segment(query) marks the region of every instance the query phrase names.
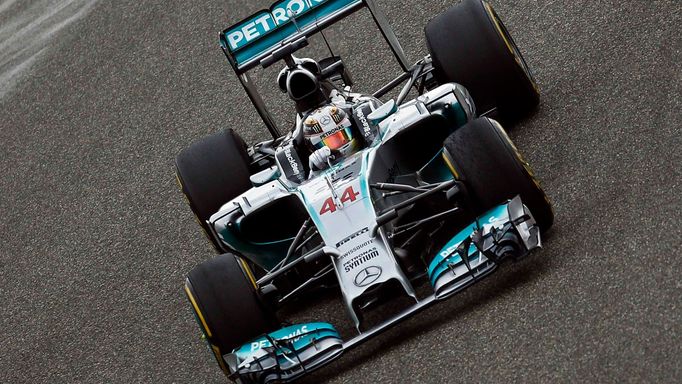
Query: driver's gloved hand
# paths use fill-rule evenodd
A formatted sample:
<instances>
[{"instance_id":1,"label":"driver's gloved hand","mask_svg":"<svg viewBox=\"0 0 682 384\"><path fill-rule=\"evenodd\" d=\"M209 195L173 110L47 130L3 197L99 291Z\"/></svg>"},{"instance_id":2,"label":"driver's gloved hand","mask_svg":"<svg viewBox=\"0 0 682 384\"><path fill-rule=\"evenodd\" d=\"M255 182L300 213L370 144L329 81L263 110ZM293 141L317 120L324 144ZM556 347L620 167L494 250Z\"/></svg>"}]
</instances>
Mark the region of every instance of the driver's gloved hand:
<instances>
[{"instance_id":1,"label":"driver's gloved hand","mask_svg":"<svg viewBox=\"0 0 682 384\"><path fill-rule=\"evenodd\" d=\"M333 159L332 152L329 147L325 147L318 149L311 154L309 158L309 166L311 170L321 170L326 169L329 165L329 161Z\"/></svg>"}]
</instances>

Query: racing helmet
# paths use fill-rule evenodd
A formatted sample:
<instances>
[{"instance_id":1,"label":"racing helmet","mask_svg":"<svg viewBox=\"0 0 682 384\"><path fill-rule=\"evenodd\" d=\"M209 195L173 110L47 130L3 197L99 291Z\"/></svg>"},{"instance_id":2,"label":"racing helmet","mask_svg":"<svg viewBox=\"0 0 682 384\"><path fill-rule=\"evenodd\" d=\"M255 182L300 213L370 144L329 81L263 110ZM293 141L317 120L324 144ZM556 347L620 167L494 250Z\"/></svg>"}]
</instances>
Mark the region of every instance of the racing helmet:
<instances>
[{"instance_id":1,"label":"racing helmet","mask_svg":"<svg viewBox=\"0 0 682 384\"><path fill-rule=\"evenodd\" d=\"M317 150L326 146L334 153L344 156L350 155L358 150L359 146L359 142L358 138L354 137L352 125L347 113L341 108L332 104L328 104L313 111L303 120L303 129L305 141L311 151Z\"/></svg>"}]
</instances>

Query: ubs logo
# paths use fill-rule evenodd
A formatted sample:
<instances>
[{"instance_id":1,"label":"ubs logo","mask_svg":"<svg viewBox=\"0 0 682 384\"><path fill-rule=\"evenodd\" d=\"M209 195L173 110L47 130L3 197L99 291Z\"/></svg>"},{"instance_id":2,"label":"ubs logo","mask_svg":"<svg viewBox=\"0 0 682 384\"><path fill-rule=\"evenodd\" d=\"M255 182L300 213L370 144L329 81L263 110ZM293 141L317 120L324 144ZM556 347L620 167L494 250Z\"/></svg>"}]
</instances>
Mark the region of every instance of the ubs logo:
<instances>
[{"instance_id":1,"label":"ubs logo","mask_svg":"<svg viewBox=\"0 0 682 384\"><path fill-rule=\"evenodd\" d=\"M382 269L377 266L370 266L360 271L356 276L354 280L354 284L359 287L365 287L373 283L378 280L382 273Z\"/></svg>"}]
</instances>

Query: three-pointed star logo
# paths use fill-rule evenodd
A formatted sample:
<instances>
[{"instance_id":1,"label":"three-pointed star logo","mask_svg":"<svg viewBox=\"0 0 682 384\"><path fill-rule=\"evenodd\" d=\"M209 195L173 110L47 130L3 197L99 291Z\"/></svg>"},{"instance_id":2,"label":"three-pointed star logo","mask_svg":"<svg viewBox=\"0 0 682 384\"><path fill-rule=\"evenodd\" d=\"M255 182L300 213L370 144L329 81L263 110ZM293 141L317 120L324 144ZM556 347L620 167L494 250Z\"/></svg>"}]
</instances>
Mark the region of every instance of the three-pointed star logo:
<instances>
[{"instance_id":1,"label":"three-pointed star logo","mask_svg":"<svg viewBox=\"0 0 682 384\"><path fill-rule=\"evenodd\" d=\"M382 273L382 269L377 266L370 266L360 271L356 276L354 280L355 285L359 287L364 287L369 285L373 283L380 277Z\"/></svg>"}]
</instances>

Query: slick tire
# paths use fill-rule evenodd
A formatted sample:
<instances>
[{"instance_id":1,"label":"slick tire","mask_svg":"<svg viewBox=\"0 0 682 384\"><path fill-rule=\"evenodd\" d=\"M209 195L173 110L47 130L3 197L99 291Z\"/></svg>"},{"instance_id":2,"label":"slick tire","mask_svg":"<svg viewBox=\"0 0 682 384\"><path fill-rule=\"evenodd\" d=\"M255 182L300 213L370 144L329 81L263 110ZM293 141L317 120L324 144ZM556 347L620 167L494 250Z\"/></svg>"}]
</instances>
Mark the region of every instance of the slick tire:
<instances>
[{"instance_id":1,"label":"slick tire","mask_svg":"<svg viewBox=\"0 0 682 384\"><path fill-rule=\"evenodd\" d=\"M221 253L221 248L218 242L211 233L206 222L224 204L247 190L251 187L248 156L245 143L240 136L230 128L203 138L181 152L177 157L175 162L177 181L190 207L209 240L217 251Z\"/></svg>"},{"instance_id":2,"label":"slick tire","mask_svg":"<svg viewBox=\"0 0 682 384\"><path fill-rule=\"evenodd\" d=\"M216 257L197 266L188 274L185 284L185 292L189 300L197 321L205 337L221 368L229 376L229 370L222 356L227 353L267 332L274 330L279 325L273 313L264 305L255 288L255 281L246 269L242 267L242 261L237 257L228 253Z\"/></svg>"},{"instance_id":3,"label":"slick tire","mask_svg":"<svg viewBox=\"0 0 682 384\"><path fill-rule=\"evenodd\" d=\"M480 0L464 0L432 19L425 27L426 41L433 63L435 79L440 83L456 82L465 86L469 91L477 107L477 112L483 113L497 107L498 116L505 122L510 122L526 116L535 109L539 101L539 89L523 57L508 31L493 9L487 2Z\"/></svg>"},{"instance_id":4,"label":"slick tire","mask_svg":"<svg viewBox=\"0 0 682 384\"><path fill-rule=\"evenodd\" d=\"M554 219L554 213L551 203L539 183L529 165L523 158L502 127L494 120L487 118L477 118L459 128L445 140L443 155L455 178L464 183L475 214L479 215L519 194L523 202L531 211L540 229L544 232L552 226Z\"/></svg>"}]
</instances>

